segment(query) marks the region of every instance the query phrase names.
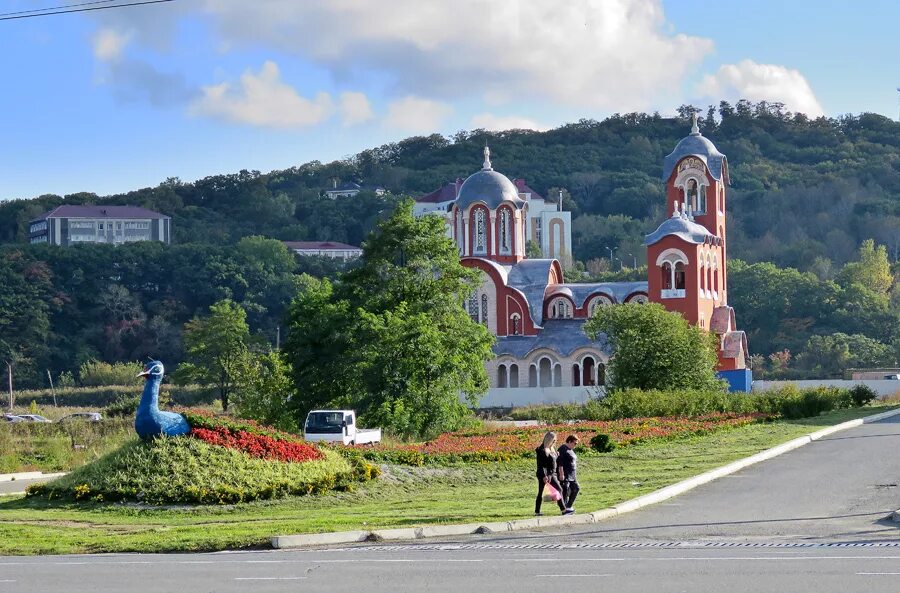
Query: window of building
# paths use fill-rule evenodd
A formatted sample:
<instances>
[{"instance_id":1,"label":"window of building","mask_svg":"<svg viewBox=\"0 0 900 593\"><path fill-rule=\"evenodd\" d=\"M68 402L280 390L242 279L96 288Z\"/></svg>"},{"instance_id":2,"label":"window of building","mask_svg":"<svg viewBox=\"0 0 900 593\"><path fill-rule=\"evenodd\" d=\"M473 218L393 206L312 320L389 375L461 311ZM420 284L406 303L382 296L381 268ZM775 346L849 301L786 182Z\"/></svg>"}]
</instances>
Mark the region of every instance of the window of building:
<instances>
[{"instance_id":1,"label":"window of building","mask_svg":"<svg viewBox=\"0 0 900 593\"><path fill-rule=\"evenodd\" d=\"M593 317L598 307L603 307L610 306L613 304L611 299L604 295L600 295L593 298L590 302L588 306L588 313L589 317Z\"/></svg>"},{"instance_id":2,"label":"window of building","mask_svg":"<svg viewBox=\"0 0 900 593\"><path fill-rule=\"evenodd\" d=\"M510 219L510 213L506 208L500 211L500 232L501 250L505 251L509 251L511 242L510 239L510 227L509 223Z\"/></svg>"},{"instance_id":3,"label":"window of building","mask_svg":"<svg viewBox=\"0 0 900 593\"><path fill-rule=\"evenodd\" d=\"M686 203L691 210L696 211L697 209L698 185L696 179L689 179L686 185L686 190L685 197Z\"/></svg>"},{"instance_id":4,"label":"window of building","mask_svg":"<svg viewBox=\"0 0 900 593\"><path fill-rule=\"evenodd\" d=\"M582 362L582 383L586 386L592 386L596 384L596 362L594 358L588 355Z\"/></svg>"},{"instance_id":5,"label":"window of building","mask_svg":"<svg viewBox=\"0 0 900 593\"><path fill-rule=\"evenodd\" d=\"M509 387L516 388L519 386L519 369L517 364L511 364L509 367L509 382L508 380Z\"/></svg>"},{"instance_id":6,"label":"window of building","mask_svg":"<svg viewBox=\"0 0 900 593\"><path fill-rule=\"evenodd\" d=\"M578 387L576 386L580 386L580 382L581 374L580 369L578 364L573 364L572 371L573 372L572 379L572 385Z\"/></svg>"},{"instance_id":7,"label":"window of building","mask_svg":"<svg viewBox=\"0 0 900 593\"><path fill-rule=\"evenodd\" d=\"M684 290L686 287L686 279L685 268L684 263L680 262L675 263L674 276L674 286L676 290Z\"/></svg>"},{"instance_id":8,"label":"window of building","mask_svg":"<svg viewBox=\"0 0 900 593\"><path fill-rule=\"evenodd\" d=\"M479 321L478 314L478 304L477 295L473 293L468 300L468 304L467 311L470 317L473 321L477 322Z\"/></svg>"},{"instance_id":9,"label":"window of building","mask_svg":"<svg viewBox=\"0 0 900 593\"><path fill-rule=\"evenodd\" d=\"M486 226L485 213L483 209L477 209L474 216L475 222L475 242L474 251L478 253L486 253Z\"/></svg>"},{"instance_id":10,"label":"window of building","mask_svg":"<svg viewBox=\"0 0 900 593\"><path fill-rule=\"evenodd\" d=\"M538 378L540 387L549 387L552 385L553 377L553 369L551 359L544 357L539 360L538 367Z\"/></svg>"},{"instance_id":11,"label":"window of building","mask_svg":"<svg viewBox=\"0 0 900 593\"><path fill-rule=\"evenodd\" d=\"M537 387L538 383L538 375L537 368L535 364L531 364L529 367L529 387Z\"/></svg>"},{"instance_id":12,"label":"window of building","mask_svg":"<svg viewBox=\"0 0 900 593\"><path fill-rule=\"evenodd\" d=\"M507 387L508 379L508 374L507 368L505 364L501 364L498 366L497 377L497 388L503 388Z\"/></svg>"},{"instance_id":13,"label":"window of building","mask_svg":"<svg viewBox=\"0 0 900 593\"><path fill-rule=\"evenodd\" d=\"M673 271L672 266L670 262L667 261L663 263L661 268L662 280L662 290L669 290L673 288Z\"/></svg>"},{"instance_id":14,"label":"window of building","mask_svg":"<svg viewBox=\"0 0 900 593\"><path fill-rule=\"evenodd\" d=\"M512 335L520 335L521 331L521 318L518 313L514 313L510 316L511 330Z\"/></svg>"},{"instance_id":15,"label":"window of building","mask_svg":"<svg viewBox=\"0 0 900 593\"><path fill-rule=\"evenodd\" d=\"M488 298L486 294L481 294L481 317L480 322L486 326L488 325Z\"/></svg>"},{"instance_id":16,"label":"window of building","mask_svg":"<svg viewBox=\"0 0 900 593\"><path fill-rule=\"evenodd\" d=\"M553 381L553 387L562 387L562 366L558 363L554 366Z\"/></svg>"},{"instance_id":17,"label":"window of building","mask_svg":"<svg viewBox=\"0 0 900 593\"><path fill-rule=\"evenodd\" d=\"M541 218L533 218L533 222L535 230L535 239L537 244L542 247L542 229Z\"/></svg>"},{"instance_id":18,"label":"window of building","mask_svg":"<svg viewBox=\"0 0 900 593\"><path fill-rule=\"evenodd\" d=\"M557 319L572 318L572 307L570 302L565 297L557 297L551 301L549 308L549 314L550 318Z\"/></svg>"}]
</instances>

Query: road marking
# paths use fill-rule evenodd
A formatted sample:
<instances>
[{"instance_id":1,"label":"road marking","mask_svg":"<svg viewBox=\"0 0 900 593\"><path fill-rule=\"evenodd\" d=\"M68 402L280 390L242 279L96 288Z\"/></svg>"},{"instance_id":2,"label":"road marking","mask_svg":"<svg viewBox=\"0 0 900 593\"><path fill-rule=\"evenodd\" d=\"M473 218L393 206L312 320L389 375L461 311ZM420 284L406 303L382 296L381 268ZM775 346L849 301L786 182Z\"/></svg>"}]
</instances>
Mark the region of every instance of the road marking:
<instances>
[{"instance_id":1,"label":"road marking","mask_svg":"<svg viewBox=\"0 0 900 593\"><path fill-rule=\"evenodd\" d=\"M237 577L233 580L240 581L269 581L292 580L298 580L305 579L308 577L302 576L298 577Z\"/></svg>"},{"instance_id":2,"label":"road marking","mask_svg":"<svg viewBox=\"0 0 900 593\"><path fill-rule=\"evenodd\" d=\"M15 580L3 579L4 580L0 580L0 583L13 583L17 582Z\"/></svg>"},{"instance_id":3,"label":"road marking","mask_svg":"<svg viewBox=\"0 0 900 593\"><path fill-rule=\"evenodd\" d=\"M900 575L900 572L857 572L856 575Z\"/></svg>"},{"instance_id":4,"label":"road marking","mask_svg":"<svg viewBox=\"0 0 900 593\"><path fill-rule=\"evenodd\" d=\"M608 577L615 576L612 574L539 574L535 577L542 578L581 578L604 577Z\"/></svg>"}]
</instances>

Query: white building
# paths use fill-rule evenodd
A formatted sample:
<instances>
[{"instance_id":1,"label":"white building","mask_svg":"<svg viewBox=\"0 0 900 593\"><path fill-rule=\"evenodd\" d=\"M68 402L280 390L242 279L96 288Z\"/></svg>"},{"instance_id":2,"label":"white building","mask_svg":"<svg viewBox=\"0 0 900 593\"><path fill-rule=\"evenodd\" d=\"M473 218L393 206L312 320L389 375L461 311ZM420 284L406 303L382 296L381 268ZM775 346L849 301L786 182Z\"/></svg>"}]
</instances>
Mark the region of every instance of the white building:
<instances>
[{"instance_id":1,"label":"white building","mask_svg":"<svg viewBox=\"0 0 900 593\"><path fill-rule=\"evenodd\" d=\"M290 249L299 255L308 256L321 256L346 260L353 259L361 256L363 252L361 248L338 242L300 241L296 242L286 241L283 243Z\"/></svg>"},{"instance_id":2,"label":"white building","mask_svg":"<svg viewBox=\"0 0 900 593\"><path fill-rule=\"evenodd\" d=\"M78 243L106 243L119 244L127 242L155 240L171 244L171 217L141 207L122 206L62 205L29 222L29 242L33 244L44 243L66 246Z\"/></svg>"}]
</instances>

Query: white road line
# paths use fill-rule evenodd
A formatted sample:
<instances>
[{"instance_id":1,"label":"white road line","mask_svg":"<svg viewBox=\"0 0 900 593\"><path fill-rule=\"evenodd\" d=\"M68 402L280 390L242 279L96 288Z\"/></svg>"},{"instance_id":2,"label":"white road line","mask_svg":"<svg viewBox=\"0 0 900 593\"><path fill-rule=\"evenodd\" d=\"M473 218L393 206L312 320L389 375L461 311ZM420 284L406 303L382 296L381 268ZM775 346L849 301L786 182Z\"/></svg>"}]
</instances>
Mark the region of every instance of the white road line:
<instances>
[{"instance_id":1,"label":"white road line","mask_svg":"<svg viewBox=\"0 0 900 593\"><path fill-rule=\"evenodd\" d=\"M2 579L4 580L0 580L0 583L13 583L17 582L16 580Z\"/></svg>"},{"instance_id":2,"label":"white road line","mask_svg":"<svg viewBox=\"0 0 900 593\"><path fill-rule=\"evenodd\" d=\"M606 577L615 576L612 574L539 574L534 576L538 578L577 578L600 577Z\"/></svg>"},{"instance_id":3,"label":"white road line","mask_svg":"<svg viewBox=\"0 0 900 593\"><path fill-rule=\"evenodd\" d=\"M656 562L687 561L691 562L700 561L783 561L824 560L900 560L900 556L824 556L820 557L810 556L796 556L790 557L768 556L688 557L662 557L656 558L639 556L637 557L602 558L589 558L569 557L551 558L513 559L512 562L560 562L564 561L575 562L614 562L631 561Z\"/></svg>"},{"instance_id":4,"label":"white road line","mask_svg":"<svg viewBox=\"0 0 900 593\"><path fill-rule=\"evenodd\" d=\"M856 575L900 575L900 572L857 572Z\"/></svg>"},{"instance_id":5,"label":"white road line","mask_svg":"<svg viewBox=\"0 0 900 593\"><path fill-rule=\"evenodd\" d=\"M270 581L293 580L298 580L305 579L308 577L302 576L298 577L237 577L233 580L240 581Z\"/></svg>"}]
</instances>

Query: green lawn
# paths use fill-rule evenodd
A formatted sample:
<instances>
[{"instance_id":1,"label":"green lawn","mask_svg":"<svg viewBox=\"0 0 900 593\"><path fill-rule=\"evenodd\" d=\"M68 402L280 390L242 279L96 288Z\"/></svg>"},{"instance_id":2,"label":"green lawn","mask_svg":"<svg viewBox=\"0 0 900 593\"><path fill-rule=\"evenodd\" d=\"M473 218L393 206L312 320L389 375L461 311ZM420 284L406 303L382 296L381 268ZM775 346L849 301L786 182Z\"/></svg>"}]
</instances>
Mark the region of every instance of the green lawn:
<instances>
[{"instance_id":1,"label":"green lawn","mask_svg":"<svg viewBox=\"0 0 900 593\"><path fill-rule=\"evenodd\" d=\"M271 535L425 524L505 520L531 516L536 486L533 462L524 460L506 464L488 463L451 468L387 466L380 480L362 486L355 492L219 507L152 508L114 504L73 505L20 498L0 500L0 554L47 554L51 553L203 551L264 546ZM576 505L582 513L607 507L757 452L822 427L888 409L868 407L834 412L812 419L759 424L701 437L628 447L602 456L583 455L579 460L579 480L583 489Z\"/></svg>"}]
</instances>

